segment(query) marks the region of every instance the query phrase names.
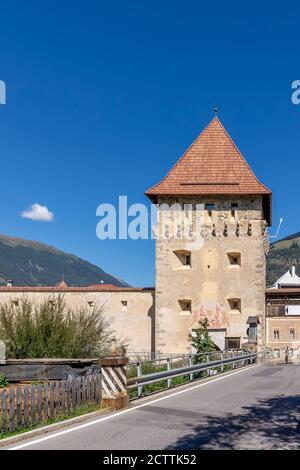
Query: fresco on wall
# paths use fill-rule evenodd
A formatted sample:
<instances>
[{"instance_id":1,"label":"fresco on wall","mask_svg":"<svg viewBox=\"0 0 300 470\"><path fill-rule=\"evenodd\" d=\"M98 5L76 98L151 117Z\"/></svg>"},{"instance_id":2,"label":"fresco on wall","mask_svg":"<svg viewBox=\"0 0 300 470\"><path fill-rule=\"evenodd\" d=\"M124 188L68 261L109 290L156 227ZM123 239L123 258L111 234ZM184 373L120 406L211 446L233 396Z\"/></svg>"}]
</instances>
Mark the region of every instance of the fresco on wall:
<instances>
[{"instance_id":1,"label":"fresco on wall","mask_svg":"<svg viewBox=\"0 0 300 470\"><path fill-rule=\"evenodd\" d=\"M204 304L201 304L200 308L192 313L191 325L196 327L198 323L206 318L208 318L210 328L220 329L229 327L229 317L222 306L219 304L215 304L215 310L210 309L212 308L207 309Z\"/></svg>"}]
</instances>

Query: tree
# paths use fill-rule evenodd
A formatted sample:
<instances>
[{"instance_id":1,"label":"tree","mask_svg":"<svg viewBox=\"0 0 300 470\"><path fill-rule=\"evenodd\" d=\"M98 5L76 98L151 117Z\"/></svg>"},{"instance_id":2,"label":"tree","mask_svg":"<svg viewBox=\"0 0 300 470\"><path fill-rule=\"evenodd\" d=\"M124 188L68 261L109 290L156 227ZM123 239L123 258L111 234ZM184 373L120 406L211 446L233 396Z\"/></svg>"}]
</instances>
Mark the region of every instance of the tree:
<instances>
[{"instance_id":1,"label":"tree","mask_svg":"<svg viewBox=\"0 0 300 470\"><path fill-rule=\"evenodd\" d=\"M193 334L189 334L189 340L192 346L196 351L196 361L197 363L206 361L206 357L202 354L209 352L217 350L217 348L211 337L210 337L208 329L209 323L207 317L203 320L199 321L199 327L193 331Z\"/></svg>"},{"instance_id":2,"label":"tree","mask_svg":"<svg viewBox=\"0 0 300 470\"><path fill-rule=\"evenodd\" d=\"M92 310L85 308L74 310L67 308L63 296L58 296L53 304L48 298L38 305L24 296L16 306L12 301L0 306L0 337L4 342L6 346L7 357L20 359L25 358L96 358L101 357L109 352L113 333L111 329L111 321L105 314L103 307L95 306Z\"/></svg>"}]
</instances>

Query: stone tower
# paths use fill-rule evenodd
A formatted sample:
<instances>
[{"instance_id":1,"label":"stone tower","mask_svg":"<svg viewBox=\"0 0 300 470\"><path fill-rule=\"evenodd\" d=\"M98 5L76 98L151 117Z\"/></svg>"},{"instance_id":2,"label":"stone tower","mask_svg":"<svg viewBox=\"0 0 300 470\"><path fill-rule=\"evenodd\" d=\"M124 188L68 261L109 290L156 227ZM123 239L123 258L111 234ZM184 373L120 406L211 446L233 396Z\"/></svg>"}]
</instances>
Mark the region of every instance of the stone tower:
<instances>
[{"instance_id":1,"label":"stone tower","mask_svg":"<svg viewBox=\"0 0 300 470\"><path fill-rule=\"evenodd\" d=\"M146 195L158 206L158 236L156 242L156 298L155 331L156 351L182 353L191 351L188 335L198 326L199 320L208 318L211 336L220 348L237 348L248 343L257 344L259 350L265 343L265 315L266 253L268 246L267 227L271 225L271 191L260 183L216 116L174 166L162 181L147 191ZM184 236L186 225L192 228L194 239ZM172 210L165 208L166 203Z\"/></svg>"}]
</instances>

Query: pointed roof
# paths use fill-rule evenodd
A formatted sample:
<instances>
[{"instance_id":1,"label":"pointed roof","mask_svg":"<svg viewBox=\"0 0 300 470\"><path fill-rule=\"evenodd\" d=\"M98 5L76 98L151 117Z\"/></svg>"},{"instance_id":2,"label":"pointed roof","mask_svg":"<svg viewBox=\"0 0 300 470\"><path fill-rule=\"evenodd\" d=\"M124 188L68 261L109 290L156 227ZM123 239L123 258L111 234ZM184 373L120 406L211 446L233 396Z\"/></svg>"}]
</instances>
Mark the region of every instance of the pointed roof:
<instances>
[{"instance_id":1,"label":"pointed roof","mask_svg":"<svg viewBox=\"0 0 300 470\"><path fill-rule=\"evenodd\" d=\"M187 150L160 183L157 184L144 193L155 203L158 195L262 195L264 199L264 206L266 218L269 223L271 222L271 191L258 180L240 152L226 131L219 119L215 116L210 123Z\"/></svg>"},{"instance_id":2,"label":"pointed roof","mask_svg":"<svg viewBox=\"0 0 300 470\"><path fill-rule=\"evenodd\" d=\"M58 284L57 287L59 289L64 289L68 287L65 281L64 280L63 278Z\"/></svg>"}]
</instances>

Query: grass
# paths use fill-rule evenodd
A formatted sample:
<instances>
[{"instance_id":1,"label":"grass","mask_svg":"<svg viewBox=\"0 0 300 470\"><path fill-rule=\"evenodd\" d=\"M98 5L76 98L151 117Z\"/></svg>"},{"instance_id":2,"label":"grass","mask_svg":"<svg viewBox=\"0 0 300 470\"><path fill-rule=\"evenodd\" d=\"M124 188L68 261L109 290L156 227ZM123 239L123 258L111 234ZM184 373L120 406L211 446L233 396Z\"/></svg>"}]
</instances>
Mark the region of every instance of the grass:
<instances>
[{"instance_id":1,"label":"grass","mask_svg":"<svg viewBox=\"0 0 300 470\"><path fill-rule=\"evenodd\" d=\"M54 417L43 420L38 423L38 424L27 427L22 427L17 429L12 432L0 432L0 440L9 437L24 433L32 430L40 428L44 426L57 423L66 420L77 417L100 410L102 406L93 404L86 404L80 406L69 413L61 413ZM1 427L1 418L0 420L0 429Z\"/></svg>"}]
</instances>

